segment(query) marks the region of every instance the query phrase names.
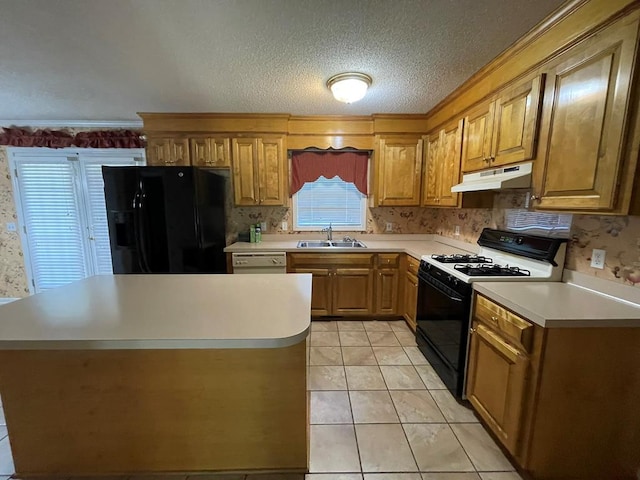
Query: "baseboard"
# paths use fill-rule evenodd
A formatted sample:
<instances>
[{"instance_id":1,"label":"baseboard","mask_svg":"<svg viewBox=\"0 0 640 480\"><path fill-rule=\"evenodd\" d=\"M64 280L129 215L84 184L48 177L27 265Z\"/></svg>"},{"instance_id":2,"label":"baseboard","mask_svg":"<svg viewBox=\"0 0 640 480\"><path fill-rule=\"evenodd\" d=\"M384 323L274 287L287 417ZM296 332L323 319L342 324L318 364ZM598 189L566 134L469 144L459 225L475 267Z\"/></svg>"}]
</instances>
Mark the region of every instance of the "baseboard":
<instances>
[{"instance_id":1,"label":"baseboard","mask_svg":"<svg viewBox=\"0 0 640 480\"><path fill-rule=\"evenodd\" d=\"M16 300L19 300L19 298L0 298L0 305L6 304Z\"/></svg>"}]
</instances>

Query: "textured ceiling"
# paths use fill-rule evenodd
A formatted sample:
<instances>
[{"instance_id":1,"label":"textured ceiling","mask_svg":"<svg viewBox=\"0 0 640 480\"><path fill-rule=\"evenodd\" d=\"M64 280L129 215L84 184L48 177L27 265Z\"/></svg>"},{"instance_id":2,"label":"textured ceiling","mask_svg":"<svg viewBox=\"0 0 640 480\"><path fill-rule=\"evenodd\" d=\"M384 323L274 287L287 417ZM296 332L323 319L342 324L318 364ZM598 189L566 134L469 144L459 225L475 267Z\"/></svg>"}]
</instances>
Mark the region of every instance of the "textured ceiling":
<instances>
[{"instance_id":1,"label":"textured ceiling","mask_svg":"<svg viewBox=\"0 0 640 480\"><path fill-rule=\"evenodd\" d=\"M280 112L302 114L424 113L563 2L557 0L95 0L0 0L0 120L138 120L136 112ZM331 75L345 71L361 71L373 76L373 84L365 99L350 106L334 101L324 83Z\"/></svg>"}]
</instances>

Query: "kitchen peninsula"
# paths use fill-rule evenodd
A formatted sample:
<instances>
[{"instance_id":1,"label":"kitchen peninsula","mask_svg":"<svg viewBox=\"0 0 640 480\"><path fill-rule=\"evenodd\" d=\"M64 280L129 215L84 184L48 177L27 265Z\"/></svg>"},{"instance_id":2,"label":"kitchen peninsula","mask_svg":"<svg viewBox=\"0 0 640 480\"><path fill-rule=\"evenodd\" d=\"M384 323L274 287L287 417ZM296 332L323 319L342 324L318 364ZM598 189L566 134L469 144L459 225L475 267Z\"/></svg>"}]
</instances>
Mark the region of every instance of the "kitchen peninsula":
<instances>
[{"instance_id":1,"label":"kitchen peninsula","mask_svg":"<svg viewBox=\"0 0 640 480\"><path fill-rule=\"evenodd\" d=\"M87 475L168 472L241 471L307 471L306 338L310 327L311 274L287 275L130 275L96 276L3 306L0 310L0 388L17 475Z\"/></svg>"}]
</instances>

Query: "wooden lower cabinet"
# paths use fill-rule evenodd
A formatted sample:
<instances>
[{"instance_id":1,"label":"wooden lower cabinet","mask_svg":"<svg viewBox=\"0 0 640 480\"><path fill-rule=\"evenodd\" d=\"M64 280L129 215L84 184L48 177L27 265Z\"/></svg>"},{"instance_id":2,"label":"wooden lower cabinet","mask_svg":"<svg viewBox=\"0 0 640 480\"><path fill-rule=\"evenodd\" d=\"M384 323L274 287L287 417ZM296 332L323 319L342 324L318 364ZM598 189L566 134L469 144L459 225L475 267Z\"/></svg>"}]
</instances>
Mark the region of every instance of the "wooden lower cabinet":
<instances>
[{"instance_id":1,"label":"wooden lower cabinet","mask_svg":"<svg viewBox=\"0 0 640 480\"><path fill-rule=\"evenodd\" d=\"M333 300L332 297L331 271L327 268L314 268L310 269L296 269L296 273L312 273L312 295L311 312L312 316L323 316L330 315L332 311Z\"/></svg>"},{"instance_id":2,"label":"wooden lower cabinet","mask_svg":"<svg viewBox=\"0 0 640 480\"><path fill-rule=\"evenodd\" d=\"M469 372L467 380L467 396L472 405L484 419L510 452L515 453L520 432L522 404L527 377L528 358L525 353L512 346L498 334L479 322L473 321L469 358Z\"/></svg>"},{"instance_id":3,"label":"wooden lower cabinet","mask_svg":"<svg viewBox=\"0 0 640 480\"><path fill-rule=\"evenodd\" d=\"M399 262L400 254L300 253L287 254L287 272L292 273L311 273L313 277L312 282L312 300L311 313L313 317L332 316L363 316L382 315L389 316L398 315L399 281Z\"/></svg>"},{"instance_id":4,"label":"wooden lower cabinet","mask_svg":"<svg viewBox=\"0 0 640 480\"><path fill-rule=\"evenodd\" d=\"M531 323L486 297L475 294L466 389L467 397L483 422L510 454L520 469L532 480L563 479L588 480L635 478L640 464L640 410L636 407L640 394L640 376L634 373L640 362L640 328L608 327L545 328Z\"/></svg>"},{"instance_id":5,"label":"wooden lower cabinet","mask_svg":"<svg viewBox=\"0 0 640 480\"><path fill-rule=\"evenodd\" d=\"M373 313L373 287L374 279L373 270L369 268L347 268L337 267L333 273L332 285L333 295L333 306L332 313L335 315L368 315Z\"/></svg>"},{"instance_id":6,"label":"wooden lower cabinet","mask_svg":"<svg viewBox=\"0 0 640 480\"><path fill-rule=\"evenodd\" d=\"M416 331L417 321L417 309L418 287L418 279L417 277L420 261L406 254L406 268L403 272L403 290L403 309L402 313L406 321L412 330Z\"/></svg>"}]
</instances>

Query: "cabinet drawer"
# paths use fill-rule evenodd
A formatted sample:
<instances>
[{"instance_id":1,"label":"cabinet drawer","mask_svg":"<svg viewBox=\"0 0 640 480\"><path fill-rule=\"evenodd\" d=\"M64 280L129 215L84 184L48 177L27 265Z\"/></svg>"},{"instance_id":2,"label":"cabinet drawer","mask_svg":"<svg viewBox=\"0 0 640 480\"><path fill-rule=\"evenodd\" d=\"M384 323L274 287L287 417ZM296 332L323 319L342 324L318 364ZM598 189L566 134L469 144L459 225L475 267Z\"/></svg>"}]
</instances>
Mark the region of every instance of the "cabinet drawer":
<instances>
[{"instance_id":1,"label":"cabinet drawer","mask_svg":"<svg viewBox=\"0 0 640 480\"><path fill-rule=\"evenodd\" d=\"M477 295L475 301L474 316L480 321L492 327L499 332L505 337L523 348L528 352L531 352L533 334L534 330L533 325L496 303L481 295Z\"/></svg>"},{"instance_id":2,"label":"cabinet drawer","mask_svg":"<svg viewBox=\"0 0 640 480\"><path fill-rule=\"evenodd\" d=\"M389 254L377 254L377 265L380 267L388 267L397 268L399 265L400 254L394 253Z\"/></svg>"},{"instance_id":3,"label":"cabinet drawer","mask_svg":"<svg viewBox=\"0 0 640 480\"><path fill-rule=\"evenodd\" d=\"M337 265L372 267L373 254L358 254L338 253L334 254L328 253L293 253L287 255L289 268L304 266L319 266L328 267Z\"/></svg>"},{"instance_id":4,"label":"cabinet drawer","mask_svg":"<svg viewBox=\"0 0 640 480\"><path fill-rule=\"evenodd\" d=\"M407 255L407 270L413 274L417 276L420 263L420 261L416 259L409 255Z\"/></svg>"}]
</instances>

